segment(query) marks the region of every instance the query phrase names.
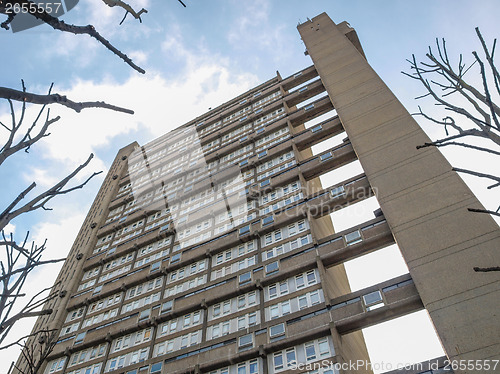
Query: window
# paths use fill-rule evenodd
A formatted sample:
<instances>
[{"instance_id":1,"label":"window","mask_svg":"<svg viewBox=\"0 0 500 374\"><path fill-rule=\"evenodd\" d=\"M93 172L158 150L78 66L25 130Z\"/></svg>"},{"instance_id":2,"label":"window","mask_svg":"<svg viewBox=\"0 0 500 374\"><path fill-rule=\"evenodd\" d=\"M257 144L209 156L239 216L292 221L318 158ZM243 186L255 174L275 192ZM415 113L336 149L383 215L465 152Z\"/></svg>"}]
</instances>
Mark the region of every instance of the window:
<instances>
[{"instance_id":1,"label":"window","mask_svg":"<svg viewBox=\"0 0 500 374\"><path fill-rule=\"evenodd\" d=\"M83 333L78 334L75 339L74 343L75 345L83 342L84 339L86 335L86 332L81 332Z\"/></svg>"},{"instance_id":2,"label":"window","mask_svg":"<svg viewBox=\"0 0 500 374\"><path fill-rule=\"evenodd\" d=\"M61 357L63 358L59 358L49 363L47 366L49 369L48 373L53 373L62 370L66 360L66 357Z\"/></svg>"},{"instance_id":3,"label":"window","mask_svg":"<svg viewBox=\"0 0 500 374\"><path fill-rule=\"evenodd\" d=\"M315 133L322 130L322 125L318 125L316 126L312 128L311 127L311 132L314 133Z\"/></svg>"},{"instance_id":4,"label":"window","mask_svg":"<svg viewBox=\"0 0 500 374\"><path fill-rule=\"evenodd\" d=\"M331 196L331 198L334 198L345 195L345 189L343 185L333 188L330 192Z\"/></svg>"},{"instance_id":5,"label":"window","mask_svg":"<svg viewBox=\"0 0 500 374\"><path fill-rule=\"evenodd\" d=\"M328 340L328 338L323 338L318 340L317 341L318 349L320 357L325 357L330 356L330 348Z\"/></svg>"},{"instance_id":6,"label":"window","mask_svg":"<svg viewBox=\"0 0 500 374\"><path fill-rule=\"evenodd\" d=\"M307 308L320 303L324 301L323 296L320 290L315 290L304 294L272 305L266 308L266 320L270 320L275 319L290 313Z\"/></svg>"},{"instance_id":7,"label":"window","mask_svg":"<svg viewBox=\"0 0 500 374\"><path fill-rule=\"evenodd\" d=\"M291 367L295 362L296 364L296 357L295 348L290 348L283 351L279 352L273 354L273 358L274 372L278 372L286 368L287 368Z\"/></svg>"},{"instance_id":8,"label":"window","mask_svg":"<svg viewBox=\"0 0 500 374\"><path fill-rule=\"evenodd\" d=\"M171 311L172 310L173 302L174 301L170 300L162 304L161 309L161 313L166 313Z\"/></svg>"},{"instance_id":9,"label":"window","mask_svg":"<svg viewBox=\"0 0 500 374\"><path fill-rule=\"evenodd\" d=\"M269 299L271 299L277 297L278 293L278 288L276 284L275 284L268 286Z\"/></svg>"},{"instance_id":10,"label":"window","mask_svg":"<svg viewBox=\"0 0 500 374\"><path fill-rule=\"evenodd\" d=\"M384 302L380 291L379 292L378 290L365 295L363 295L363 301L366 307L367 311L375 309L379 307L383 306Z\"/></svg>"},{"instance_id":11,"label":"window","mask_svg":"<svg viewBox=\"0 0 500 374\"><path fill-rule=\"evenodd\" d=\"M346 245L352 245L358 243L362 241L362 237L360 231L358 230L355 231L347 234L345 236Z\"/></svg>"},{"instance_id":12,"label":"window","mask_svg":"<svg viewBox=\"0 0 500 374\"><path fill-rule=\"evenodd\" d=\"M265 217L262 221L262 225L264 226L268 224L270 224L274 222L274 217L272 216L267 216L269 217Z\"/></svg>"},{"instance_id":13,"label":"window","mask_svg":"<svg viewBox=\"0 0 500 374\"><path fill-rule=\"evenodd\" d=\"M284 323L281 323L270 327L269 330L269 335L271 339L279 336L283 336L285 333L285 327Z\"/></svg>"},{"instance_id":14,"label":"window","mask_svg":"<svg viewBox=\"0 0 500 374\"><path fill-rule=\"evenodd\" d=\"M240 237L241 235L245 235L249 233L250 231L250 227L248 224L247 226L242 227L239 229L239 233Z\"/></svg>"},{"instance_id":15,"label":"window","mask_svg":"<svg viewBox=\"0 0 500 374\"><path fill-rule=\"evenodd\" d=\"M275 272L279 270L279 262L277 261L275 261L271 263L267 265L266 265L265 269L267 274Z\"/></svg>"},{"instance_id":16,"label":"window","mask_svg":"<svg viewBox=\"0 0 500 374\"><path fill-rule=\"evenodd\" d=\"M97 294L101 292L103 286L101 285L98 286L94 289L93 294Z\"/></svg>"},{"instance_id":17,"label":"window","mask_svg":"<svg viewBox=\"0 0 500 374\"><path fill-rule=\"evenodd\" d=\"M259 372L259 364L257 359L255 359L237 365L237 369L236 373L239 374L258 374Z\"/></svg>"},{"instance_id":18,"label":"window","mask_svg":"<svg viewBox=\"0 0 500 374\"><path fill-rule=\"evenodd\" d=\"M253 346L253 334L249 334L239 337L238 342L238 347L241 348L247 348Z\"/></svg>"},{"instance_id":19,"label":"window","mask_svg":"<svg viewBox=\"0 0 500 374\"><path fill-rule=\"evenodd\" d=\"M265 150L263 151L258 153L258 158L261 158L266 156L267 154L267 150Z\"/></svg>"},{"instance_id":20,"label":"window","mask_svg":"<svg viewBox=\"0 0 500 374\"><path fill-rule=\"evenodd\" d=\"M139 315L139 321L141 321L149 318L151 311L150 309L146 309L146 310L141 311Z\"/></svg>"},{"instance_id":21,"label":"window","mask_svg":"<svg viewBox=\"0 0 500 374\"><path fill-rule=\"evenodd\" d=\"M181 255L181 253L178 253L174 255L171 258L170 263L172 264L180 261Z\"/></svg>"},{"instance_id":22,"label":"window","mask_svg":"<svg viewBox=\"0 0 500 374\"><path fill-rule=\"evenodd\" d=\"M157 362L159 363L152 364L151 367L150 374L152 374L161 373L162 367L162 362Z\"/></svg>"},{"instance_id":23,"label":"window","mask_svg":"<svg viewBox=\"0 0 500 374\"><path fill-rule=\"evenodd\" d=\"M304 110L307 111L308 111L314 108L314 104L310 104L306 106L305 106Z\"/></svg>"},{"instance_id":24,"label":"window","mask_svg":"<svg viewBox=\"0 0 500 374\"><path fill-rule=\"evenodd\" d=\"M159 270L161 265L161 261L159 261L157 262L152 264L150 269L150 273L151 273L155 272Z\"/></svg>"},{"instance_id":25,"label":"window","mask_svg":"<svg viewBox=\"0 0 500 374\"><path fill-rule=\"evenodd\" d=\"M305 283L304 276L303 274L300 274L295 277L295 279L296 289L300 289L305 287Z\"/></svg>"},{"instance_id":26,"label":"window","mask_svg":"<svg viewBox=\"0 0 500 374\"><path fill-rule=\"evenodd\" d=\"M260 183L260 186L263 187L270 185L270 180L268 179L265 180Z\"/></svg>"},{"instance_id":27,"label":"window","mask_svg":"<svg viewBox=\"0 0 500 374\"><path fill-rule=\"evenodd\" d=\"M251 272L247 272L242 274L239 276L239 282L240 284L249 282L250 280L251 282Z\"/></svg>"},{"instance_id":28,"label":"window","mask_svg":"<svg viewBox=\"0 0 500 374\"><path fill-rule=\"evenodd\" d=\"M305 344L305 347L306 361L311 361L316 359L317 358L316 353L316 348L314 342L310 342Z\"/></svg>"},{"instance_id":29,"label":"window","mask_svg":"<svg viewBox=\"0 0 500 374\"><path fill-rule=\"evenodd\" d=\"M321 155L320 156L320 161L322 162L327 160L331 158L332 158L332 153L330 152L326 152L328 153L325 153Z\"/></svg>"},{"instance_id":30,"label":"window","mask_svg":"<svg viewBox=\"0 0 500 374\"><path fill-rule=\"evenodd\" d=\"M306 272L307 284L309 286L317 283L316 274L314 270L313 270Z\"/></svg>"}]
</instances>

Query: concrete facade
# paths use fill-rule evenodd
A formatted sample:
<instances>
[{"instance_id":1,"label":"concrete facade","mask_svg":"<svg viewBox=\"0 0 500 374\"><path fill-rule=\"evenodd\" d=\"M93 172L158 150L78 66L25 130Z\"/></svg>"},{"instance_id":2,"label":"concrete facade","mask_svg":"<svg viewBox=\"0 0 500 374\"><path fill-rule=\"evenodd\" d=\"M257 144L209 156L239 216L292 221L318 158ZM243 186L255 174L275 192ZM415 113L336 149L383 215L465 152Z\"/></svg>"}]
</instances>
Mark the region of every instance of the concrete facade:
<instances>
[{"instance_id":1,"label":"concrete facade","mask_svg":"<svg viewBox=\"0 0 500 374\"><path fill-rule=\"evenodd\" d=\"M473 272L473 266L486 267L499 261L500 233L498 226L489 215L473 214L466 208L481 207L480 203L438 150L434 148L417 150L416 146L431 141L368 64L363 56L344 35L325 13L298 27L302 38L345 129L372 187L378 191L377 198L397 243L406 261L421 298L429 313L450 360L480 360L497 359L500 348L500 316L498 312L500 304L500 273L485 275Z\"/></svg>"},{"instance_id":2,"label":"concrete facade","mask_svg":"<svg viewBox=\"0 0 500 374\"><path fill-rule=\"evenodd\" d=\"M120 150L59 275L64 296L46 306L56 312L38 319L35 329L47 326L57 330L57 342L44 367L43 374L152 373L268 374L275 373L371 373L371 368L360 367L353 371L346 363L369 360L361 329L426 307L450 358L491 358L498 349L498 315L498 276L471 275L465 279L471 262L479 266L497 259L498 228L488 216L470 217L465 208L478 202L440 154L436 150L416 151L415 146L426 141L425 135L368 65L355 32L345 22L337 26L324 14L297 27L314 64L286 78L277 76L144 146L134 143ZM399 245L411 271L407 274L352 293L342 263L395 243ZM376 191L382 210L366 221L337 233L328 214L373 196ZM318 177L358 159L366 172L325 188ZM348 137L315 155L311 147L344 132ZM26 364L21 358L16 365L22 369ZM296 370L294 361L305 364ZM472 256L480 250L486 257ZM322 114L328 119L316 121Z\"/></svg>"}]
</instances>

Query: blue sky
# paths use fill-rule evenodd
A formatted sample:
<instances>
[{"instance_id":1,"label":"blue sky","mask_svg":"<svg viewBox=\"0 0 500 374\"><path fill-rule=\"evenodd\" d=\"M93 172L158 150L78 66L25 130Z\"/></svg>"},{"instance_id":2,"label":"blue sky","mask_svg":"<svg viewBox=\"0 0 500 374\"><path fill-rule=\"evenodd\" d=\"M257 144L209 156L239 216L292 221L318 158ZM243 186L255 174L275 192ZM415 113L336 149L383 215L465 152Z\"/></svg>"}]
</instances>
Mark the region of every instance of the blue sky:
<instances>
[{"instance_id":1,"label":"blue sky","mask_svg":"<svg viewBox=\"0 0 500 374\"><path fill-rule=\"evenodd\" d=\"M346 20L356 29L369 62L411 113L418 107L413 98L423 92L418 83L403 76L400 72L409 70L406 60L414 53L421 58L437 37L446 37L451 55L461 52L471 62L471 51L480 49L473 27L479 26L488 42L497 36L498 2L494 0L473 2L452 0L408 2L403 1L267 0L184 0L188 7L184 9L177 1L129 0L136 9L147 8L149 13L143 15L141 24L129 16L122 26L118 25L123 15L122 9L108 7L99 0L80 0L79 4L63 18L66 22L84 25L92 22L104 36L146 70L146 75L138 74L98 43L84 35L64 34L44 26L13 34L1 29L0 38L3 52L0 64L3 73L0 85L20 89L20 79L24 79L30 91L42 93L54 82L54 90L75 100L101 100L136 110L133 116L96 109L76 114L66 109L53 106L52 113L63 117L43 143L33 147L29 154L18 154L3 166L1 204L5 206L26 186L35 180L41 189L50 185L69 172L93 151L97 156L86 172L108 169L118 149L135 140L142 144L178 126L275 75L277 70L285 77L311 64L296 29L296 24L325 11L337 23ZM96 178L85 189L59 199L52 204L54 211L32 214L14 222L16 235L21 236L29 228L34 239L49 239L51 257L65 256L103 178ZM35 274L34 284L50 284L56 269ZM447 157L464 167L478 161L448 152ZM473 188L487 204L493 196L482 193L484 185L474 184ZM9 122L8 106L3 101L0 105L0 120ZM423 124L433 138L443 134L433 127ZM6 372L11 359L1 359L2 372Z\"/></svg>"}]
</instances>

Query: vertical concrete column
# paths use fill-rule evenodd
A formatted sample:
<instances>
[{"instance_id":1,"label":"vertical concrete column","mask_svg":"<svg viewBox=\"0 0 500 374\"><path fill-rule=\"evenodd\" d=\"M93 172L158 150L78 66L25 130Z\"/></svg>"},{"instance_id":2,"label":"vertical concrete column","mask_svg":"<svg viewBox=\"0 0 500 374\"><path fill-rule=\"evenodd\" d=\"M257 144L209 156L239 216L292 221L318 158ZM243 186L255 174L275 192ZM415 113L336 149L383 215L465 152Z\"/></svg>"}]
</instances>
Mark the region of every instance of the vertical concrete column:
<instances>
[{"instance_id":1,"label":"vertical concrete column","mask_svg":"<svg viewBox=\"0 0 500 374\"><path fill-rule=\"evenodd\" d=\"M297 27L301 36L347 133L372 187L377 191L378 200L397 243L407 263L422 300L430 315L439 336L450 359L454 360L467 359L497 359L500 351L499 329L500 323L500 273L474 273L473 267L500 264L500 230L490 215L467 212L468 207L481 208L480 203L438 150L431 148L417 151L416 146L429 141L428 137L365 60L353 29L345 23L337 25L324 13ZM460 374L466 371L456 370Z\"/></svg>"}]
</instances>

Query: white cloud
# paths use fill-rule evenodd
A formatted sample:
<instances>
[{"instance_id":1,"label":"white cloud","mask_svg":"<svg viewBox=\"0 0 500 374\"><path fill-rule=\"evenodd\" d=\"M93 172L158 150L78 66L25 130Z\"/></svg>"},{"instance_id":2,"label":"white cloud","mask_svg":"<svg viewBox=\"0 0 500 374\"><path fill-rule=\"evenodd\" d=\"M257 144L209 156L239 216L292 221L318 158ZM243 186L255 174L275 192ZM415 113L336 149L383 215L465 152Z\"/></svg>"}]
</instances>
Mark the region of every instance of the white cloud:
<instances>
[{"instance_id":1,"label":"white cloud","mask_svg":"<svg viewBox=\"0 0 500 374\"><path fill-rule=\"evenodd\" d=\"M11 234L14 235L15 235L16 227L14 224L10 223L6 225L3 230L6 236Z\"/></svg>"},{"instance_id":2,"label":"white cloud","mask_svg":"<svg viewBox=\"0 0 500 374\"><path fill-rule=\"evenodd\" d=\"M37 186L44 188L50 187L57 183L59 179L52 175L49 175L49 170L40 169L35 167L26 166L29 170L23 176L25 181L28 183L36 182Z\"/></svg>"},{"instance_id":3,"label":"white cloud","mask_svg":"<svg viewBox=\"0 0 500 374\"><path fill-rule=\"evenodd\" d=\"M128 134L133 131L144 131L155 136L159 136L206 112L209 107L215 107L248 89L259 82L258 78L248 73L235 73L231 71L229 61L211 55L203 49L193 51L183 46L181 37L176 31L172 31L162 45L164 53L170 55L175 52L185 68L181 73L173 78L165 78L161 73L151 72L145 76L140 76L134 73L124 82L118 84L110 79L99 82L81 80L73 82L68 88L56 90L74 101L102 101L135 110L134 116L102 109L87 109L79 113L60 107L53 107L53 112L61 115L62 119L54 126L51 136L45 139L45 154L49 159L65 162L68 166L83 160L92 152L101 147L110 146L112 139L118 135ZM135 56L146 58L139 50ZM127 144L119 144L116 149ZM40 176L45 175L39 171Z\"/></svg>"},{"instance_id":4,"label":"white cloud","mask_svg":"<svg viewBox=\"0 0 500 374\"><path fill-rule=\"evenodd\" d=\"M227 34L227 39L236 50L240 49L245 50L249 48L253 51L260 49L270 53L274 61L282 61L289 58L291 49L290 44L296 42L296 39L290 39L290 24L280 24L276 18L272 19L270 16L272 13L271 9L272 5L269 0L257 0L255 1L241 3L242 9L238 18L237 16L229 26L229 30Z\"/></svg>"},{"instance_id":5,"label":"white cloud","mask_svg":"<svg viewBox=\"0 0 500 374\"><path fill-rule=\"evenodd\" d=\"M134 62L135 63L140 66L147 62L148 56L145 52L141 51L133 51L129 53L129 56Z\"/></svg>"}]
</instances>

